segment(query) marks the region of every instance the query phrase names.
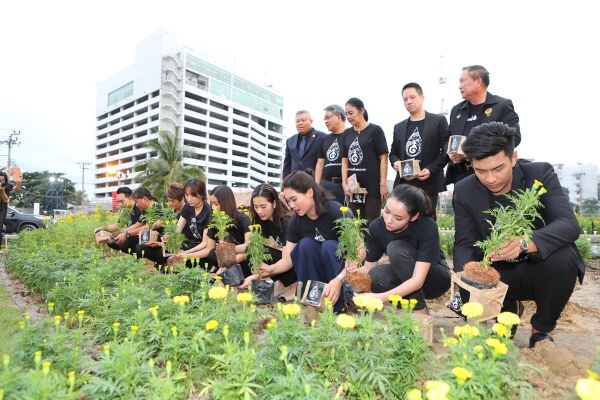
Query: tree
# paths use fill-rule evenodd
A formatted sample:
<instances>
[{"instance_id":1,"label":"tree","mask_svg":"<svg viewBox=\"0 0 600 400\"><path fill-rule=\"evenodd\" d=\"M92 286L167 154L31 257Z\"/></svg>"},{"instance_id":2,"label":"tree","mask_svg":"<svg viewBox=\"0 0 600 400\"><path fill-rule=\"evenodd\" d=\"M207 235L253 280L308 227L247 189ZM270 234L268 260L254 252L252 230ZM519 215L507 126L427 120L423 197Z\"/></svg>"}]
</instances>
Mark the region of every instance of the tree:
<instances>
[{"instance_id":1,"label":"tree","mask_svg":"<svg viewBox=\"0 0 600 400\"><path fill-rule=\"evenodd\" d=\"M185 183L187 180L192 178L205 179L204 173L200 167L183 165L182 160L184 156L191 156L192 152L182 145L179 132L172 133L167 131L160 131L158 139L151 140L147 145L153 152L157 154L157 158L151 158L138 163L135 168L135 171L140 172L135 178L135 182L149 189L152 194L160 201L166 200L166 190L171 182Z\"/></svg>"},{"instance_id":2,"label":"tree","mask_svg":"<svg viewBox=\"0 0 600 400\"><path fill-rule=\"evenodd\" d=\"M599 214L600 212L600 204L598 199L596 198L587 198L583 200L581 210L581 214L585 216L595 216Z\"/></svg>"},{"instance_id":3,"label":"tree","mask_svg":"<svg viewBox=\"0 0 600 400\"><path fill-rule=\"evenodd\" d=\"M67 207L67 203L75 203L76 199L76 190L72 181L64 177L64 173L58 173L44 171L40 172L23 172L23 185L20 192L11 194L11 204L17 207L32 208L34 203L40 203L42 210L50 212L54 209L63 209Z\"/></svg>"}]
</instances>

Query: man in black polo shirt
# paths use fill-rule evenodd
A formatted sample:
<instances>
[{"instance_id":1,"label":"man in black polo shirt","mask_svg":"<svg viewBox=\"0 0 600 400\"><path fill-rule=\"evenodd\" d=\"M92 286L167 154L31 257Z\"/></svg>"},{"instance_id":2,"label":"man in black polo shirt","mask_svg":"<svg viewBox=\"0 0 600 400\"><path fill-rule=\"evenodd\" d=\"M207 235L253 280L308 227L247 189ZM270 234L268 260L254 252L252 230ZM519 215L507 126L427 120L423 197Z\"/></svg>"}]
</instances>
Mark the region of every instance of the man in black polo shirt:
<instances>
[{"instance_id":1,"label":"man in black polo shirt","mask_svg":"<svg viewBox=\"0 0 600 400\"><path fill-rule=\"evenodd\" d=\"M296 126L298 133L292 136L287 140L282 175L282 180L292 172L298 170L306 171L308 169L314 170L316 166L318 153L322 139L326 136L325 133L315 130L312 126L312 119L310 113L305 110L301 110L296 113Z\"/></svg>"},{"instance_id":2,"label":"man in black polo shirt","mask_svg":"<svg viewBox=\"0 0 600 400\"><path fill-rule=\"evenodd\" d=\"M496 121L502 122L515 129L516 133L514 138L515 148L521 141L521 135L519 125L519 117L515 110L511 100L494 95L488 92L488 88L490 81L490 74L482 65L464 66L459 82L459 89L464 100L451 109L449 124L449 135L460 135L467 136L473 128L482 124ZM471 161L461 154L452 154L446 172L446 184L453 184L472 174Z\"/></svg>"},{"instance_id":3,"label":"man in black polo shirt","mask_svg":"<svg viewBox=\"0 0 600 400\"><path fill-rule=\"evenodd\" d=\"M342 135L346 128L345 123L345 110L340 106L335 104L329 106L324 109L325 113L324 118L327 127L331 134L325 136L322 140L315 170L315 181L327 192L335 196L335 200L344 205L345 196L342 185L341 170L341 147L343 144L343 137Z\"/></svg>"}]
</instances>

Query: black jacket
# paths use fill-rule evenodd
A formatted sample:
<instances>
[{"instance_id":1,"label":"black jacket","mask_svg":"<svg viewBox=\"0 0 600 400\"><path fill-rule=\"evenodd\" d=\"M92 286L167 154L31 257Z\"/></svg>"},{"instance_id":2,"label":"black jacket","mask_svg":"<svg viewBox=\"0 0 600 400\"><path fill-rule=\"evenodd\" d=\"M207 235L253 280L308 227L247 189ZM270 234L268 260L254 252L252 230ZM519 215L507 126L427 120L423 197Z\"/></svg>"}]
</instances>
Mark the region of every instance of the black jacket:
<instances>
[{"instance_id":1,"label":"black jacket","mask_svg":"<svg viewBox=\"0 0 600 400\"><path fill-rule=\"evenodd\" d=\"M287 139L282 175L282 179L283 179L292 172L298 170L304 170L308 168L315 169L322 141L326 134L313 128L307 133L308 137L308 141L306 145L304 154L301 156L297 148L298 134L296 134Z\"/></svg>"},{"instance_id":2,"label":"black jacket","mask_svg":"<svg viewBox=\"0 0 600 400\"><path fill-rule=\"evenodd\" d=\"M518 162L513 169L513 177L511 190L523 189L532 187L535 179L541 182L548 191L539 198L544 206L538 210L543 220L534 221L534 230L532 238L538 249L538 253L532 256L543 260L560 248L570 246L578 264L578 275L581 283L585 270L585 264L574 242L579 238L580 228L569 203L568 197L564 194L556 174L550 164L538 162ZM475 242L486 239L490 233L490 226L486 220L491 217L485 211L493 207L488 189L479 181L475 175L471 175L457 183L454 190L453 204L455 215L455 239L453 260L455 271L462 271L464 264L470 261L480 261L483 257L482 249L473 246Z\"/></svg>"},{"instance_id":3,"label":"black jacket","mask_svg":"<svg viewBox=\"0 0 600 400\"><path fill-rule=\"evenodd\" d=\"M443 169L446 164L446 148L448 140L448 124L444 115L433 114L426 111L425 116L423 132L421 133L422 143L422 150L418 157L421 170L427 168L431 174L428 180L422 181L417 179L407 180L402 179L398 173L394 183L394 187L401 183L405 183L422 188L426 192L430 194L436 194L446 190L444 179ZM402 160L406 158L406 153L405 149L407 138L408 118L394 126L393 139L389 155L390 162L393 166L394 162Z\"/></svg>"},{"instance_id":4,"label":"black jacket","mask_svg":"<svg viewBox=\"0 0 600 400\"><path fill-rule=\"evenodd\" d=\"M521 141L521 136L519 124L519 115L515 112L512 100L494 95L488 92L480 114L478 114L475 126L490 122L503 122L516 129L517 133L515 140L515 148ZM454 135L462 135L467 136L469 132L465 132L466 123L469 116L469 102L464 100L453 107L450 114L449 127L449 136ZM446 173L446 184L455 183L474 172L468 167L466 162L455 164L449 161Z\"/></svg>"}]
</instances>

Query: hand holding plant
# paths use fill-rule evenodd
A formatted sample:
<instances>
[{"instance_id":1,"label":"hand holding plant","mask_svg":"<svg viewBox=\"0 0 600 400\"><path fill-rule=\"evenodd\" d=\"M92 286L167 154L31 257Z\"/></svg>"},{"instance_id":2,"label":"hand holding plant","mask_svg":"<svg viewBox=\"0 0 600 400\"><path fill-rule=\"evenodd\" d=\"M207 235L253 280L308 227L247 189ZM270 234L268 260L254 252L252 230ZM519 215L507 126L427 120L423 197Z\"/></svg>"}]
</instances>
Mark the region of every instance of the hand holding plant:
<instances>
[{"instance_id":1,"label":"hand holding plant","mask_svg":"<svg viewBox=\"0 0 600 400\"><path fill-rule=\"evenodd\" d=\"M262 234L260 224L250 225L251 233L248 246L246 250L246 254L249 261L252 273L260 276L262 271L260 267L263 263L271 260L273 258L266 248L266 239Z\"/></svg>"}]
</instances>

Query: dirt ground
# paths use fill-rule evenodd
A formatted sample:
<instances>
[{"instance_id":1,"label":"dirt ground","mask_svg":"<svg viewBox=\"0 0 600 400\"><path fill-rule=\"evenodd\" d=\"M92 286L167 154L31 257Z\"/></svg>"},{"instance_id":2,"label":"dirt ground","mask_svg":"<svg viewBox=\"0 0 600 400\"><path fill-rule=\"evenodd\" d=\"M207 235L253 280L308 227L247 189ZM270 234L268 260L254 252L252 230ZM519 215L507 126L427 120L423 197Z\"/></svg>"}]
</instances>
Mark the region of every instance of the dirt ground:
<instances>
[{"instance_id":1,"label":"dirt ground","mask_svg":"<svg viewBox=\"0 0 600 400\"><path fill-rule=\"evenodd\" d=\"M587 375L587 371L594 363L598 354L596 350L600 345L600 271L600 260L596 259L588 266L583 285L577 284L575 291L562 314L557 327L553 334L556 343L542 342L533 349L527 349L531 328L529 321L535 309L534 302L525 302L525 312L514 340L520 351L520 357L523 362L535 366L537 371L532 372L528 379L542 399L548 400L573 398L576 380ZM2 259L0 259L0 280L6 288L11 299L23 312L29 311L34 321L47 314L42 299L34 295L21 283L10 278L4 269ZM429 303L430 311L434 318L434 351L442 351L440 327L451 333L455 326L465 322L446 307L450 297L449 293L441 298Z\"/></svg>"},{"instance_id":2,"label":"dirt ground","mask_svg":"<svg viewBox=\"0 0 600 400\"><path fill-rule=\"evenodd\" d=\"M587 371L596 361L598 354L596 350L600 345L600 259L595 259L588 266L583 284L577 283L575 290L560 318L556 328L552 335L556 343L541 342L533 349L528 348L531 326L529 321L535 310L535 302L524 302L525 310L514 340L520 351L521 362L535 366L538 370L532 372L528 380L542 399L546 400L574 398L574 389L577 379L587 376ZM434 320L434 346L441 346L441 336L438 328L442 328L451 333L455 326L463 323L462 319L446 307L450 296L448 295L429 303Z\"/></svg>"}]
</instances>

